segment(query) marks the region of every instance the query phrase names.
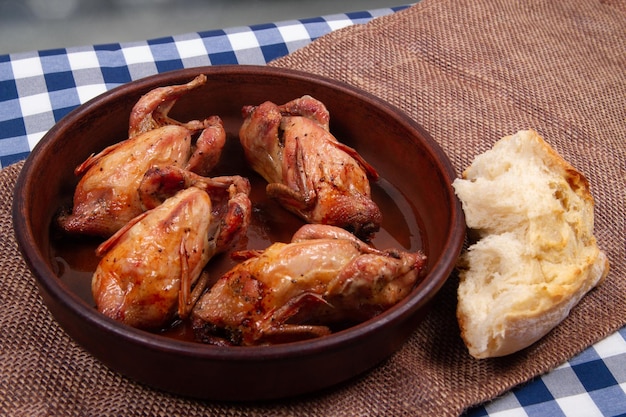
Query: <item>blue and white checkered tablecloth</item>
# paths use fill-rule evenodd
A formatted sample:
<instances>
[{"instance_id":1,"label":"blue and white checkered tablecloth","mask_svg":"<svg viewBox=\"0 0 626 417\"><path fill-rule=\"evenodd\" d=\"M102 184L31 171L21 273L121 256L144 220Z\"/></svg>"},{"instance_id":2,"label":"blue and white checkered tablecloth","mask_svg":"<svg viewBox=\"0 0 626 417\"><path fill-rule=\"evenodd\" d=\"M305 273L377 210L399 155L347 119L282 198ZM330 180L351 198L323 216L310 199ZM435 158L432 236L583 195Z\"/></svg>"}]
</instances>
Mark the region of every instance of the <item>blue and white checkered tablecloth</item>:
<instances>
[{"instance_id":1,"label":"blue and white checkered tablecloth","mask_svg":"<svg viewBox=\"0 0 626 417\"><path fill-rule=\"evenodd\" d=\"M271 60L290 53L324 34L354 24L365 23L376 17L396 12L409 6L396 7L251 26L184 34L139 42L90 46L0 55L0 168L24 159L50 128L71 110L113 87L157 73L196 66L228 64L250 64L263 65ZM469 411L467 416L626 416L626 327L618 331L547 374L513 390L491 402Z\"/></svg>"}]
</instances>

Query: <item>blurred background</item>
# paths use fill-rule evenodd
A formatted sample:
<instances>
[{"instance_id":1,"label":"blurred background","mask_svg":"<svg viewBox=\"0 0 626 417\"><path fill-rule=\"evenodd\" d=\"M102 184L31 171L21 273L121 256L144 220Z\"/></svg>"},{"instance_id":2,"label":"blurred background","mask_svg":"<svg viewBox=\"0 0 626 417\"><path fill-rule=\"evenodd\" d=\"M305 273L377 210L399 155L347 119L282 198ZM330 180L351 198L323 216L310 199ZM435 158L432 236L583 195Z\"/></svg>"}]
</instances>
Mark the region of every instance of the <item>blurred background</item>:
<instances>
[{"instance_id":1,"label":"blurred background","mask_svg":"<svg viewBox=\"0 0 626 417\"><path fill-rule=\"evenodd\" d=\"M64 47L136 41L192 32L328 15L347 12L375 9L408 4L398 0L314 0L308 1L286 0L75 0L0 0L0 54L59 48Z\"/></svg>"}]
</instances>

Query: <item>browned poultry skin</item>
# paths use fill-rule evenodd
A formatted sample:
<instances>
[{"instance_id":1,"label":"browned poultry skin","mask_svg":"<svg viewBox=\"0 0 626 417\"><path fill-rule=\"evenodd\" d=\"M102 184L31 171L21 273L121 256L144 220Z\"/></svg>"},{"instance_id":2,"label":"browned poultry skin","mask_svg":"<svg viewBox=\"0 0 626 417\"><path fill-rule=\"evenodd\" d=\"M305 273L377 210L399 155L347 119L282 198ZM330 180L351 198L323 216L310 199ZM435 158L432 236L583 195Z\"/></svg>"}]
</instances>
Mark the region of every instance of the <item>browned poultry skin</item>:
<instances>
[{"instance_id":1,"label":"browned poultry skin","mask_svg":"<svg viewBox=\"0 0 626 417\"><path fill-rule=\"evenodd\" d=\"M75 175L83 175L76 188L70 213L61 213L57 222L66 232L109 237L129 221L143 211L138 194L138 187L146 171L154 166L170 166L182 168L204 176L208 175L219 161L227 137L222 121L218 116L211 116L201 121L195 120L183 123L169 117L168 112L180 97L192 90L206 84L207 77L202 74L186 84L155 88L140 98L131 111L129 123L129 136L127 140L108 147L99 153L92 155L75 169ZM198 140L193 141L191 137L201 130Z\"/></svg>"},{"instance_id":2,"label":"browned poultry skin","mask_svg":"<svg viewBox=\"0 0 626 417\"><path fill-rule=\"evenodd\" d=\"M194 120L182 122L169 117L169 112L179 99L189 92L204 85L207 80L207 76L202 73L186 84L160 87L153 89L140 98L131 111L129 122L129 139L154 129L170 125L184 126L192 132L202 131L195 144L195 149L189 158L186 168L198 174L206 176L218 162L225 143L226 136L221 119L217 116L210 116L203 120Z\"/></svg>"},{"instance_id":3,"label":"browned poultry skin","mask_svg":"<svg viewBox=\"0 0 626 417\"><path fill-rule=\"evenodd\" d=\"M226 140L226 133L221 119L217 116L211 116L203 121L203 129L195 142L195 146L193 151L187 162L185 169L203 176L207 176L219 162Z\"/></svg>"},{"instance_id":4,"label":"browned poultry skin","mask_svg":"<svg viewBox=\"0 0 626 417\"><path fill-rule=\"evenodd\" d=\"M67 232L102 236L107 237L114 233L143 211L137 193L138 187L146 171L153 165L174 165L183 166L187 162L191 147L191 136L188 129L177 126L168 126L153 130L114 145L91 157L76 169L78 175L84 173L74 192L72 213L59 217L59 223Z\"/></svg>"},{"instance_id":5,"label":"browned poultry skin","mask_svg":"<svg viewBox=\"0 0 626 417\"><path fill-rule=\"evenodd\" d=\"M219 229L219 233L213 233L216 247L221 251L229 249L231 243L235 243L240 235L244 235L249 225L252 208L250 198L251 186L248 179L237 175L233 176L204 177L183 169L173 166L153 166L146 173L139 187L139 191L142 207L147 210L157 207L169 198L181 190L191 187L195 187L203 190L211 196L214 218L219 220L213 224L215 229Z\"/></svg>"},{"instance_id":6,"label":"browned poultry skin","mask_svg":"<svg viewBox=\"0 0 626 417\"><path fill-rule=\"evenodd\" d=\"M98 310L109 317L134 327L149 329L157 329L168 325L177 316L184 318L191 310L206 283L207 276L192 290L207 263L214 255L231 247L245 234L250 221L251 205L248 195L249 183L240 177L232 177L237 181L242 180L243 187L239 188L232 182L211 191L220 191L228 196L227 201L218 201L224 208L215 207L207 191L196 187L186 188L153 209L142 214L129 223L98 248L97 254L103 256L92 278L92 292Z\"/></svg>"},{"instance_id":7,"label":"browned poultry skin","mask_svg":"<svg viewBox=\"0 0 626 417\"><path fill-rule=\"evenodd\" d=\"M138 192L138 188L147 170L154 166L172 166L190 170L195 169L197 165L201 165L200 174L208 171L218 162L226 135L220 119L215 117L200 136L206 142L202 149L202 159L193 152L192 131L184 127L173 125L168 125L148 131L111 146L96 155L90 157L76 169L77 176L84 173L74 192L72 212L61 215L58 220L59 225L67 232L109 237L129 221L143 211ZM195 166L190 166L190 161L194 161Z\"/></svg>"},{"instance_id":8,"label":"browned poultry skin","mask_svg":"<svg viewBox=\"0 0 626 417\"><path fill-rule=\"evenodd\" d=\"M119 236L114 236L115 241L100 262L92 278L92 291L97 308L103 314L134 327L145 328L158 328L172 320L177 310L179 294L183 281L193 284L200 275L202 269L214 252L208 241L211 218L211 200L206 193L196 188L189 188L146 214Z\"/></svg>"},{"instance_id":9,"label":"browned poultry skin","mask_svg":"<svg viewBox=\"0 0 626 417\"><path fill-rule=\"evenodd\" d=\"M191 314L198 339L210 343L230 343L240 345L258 345L302 340L330 334L329 325L339 322L357 322L371 318L402 300L413 288L425 265L425 256L420 252L405 252L397 250L378 250L357 239L347 231L333 226L319 225L306 225L295 234L291 243L275 243L262 252L248 253L251 257L236 266L220 278L215 285L202 296Z\"/></svg>"},{"instance_id":10,"label":"browned poultry skin","mask_svg":"<svg viewBox=\"0 0 626 417\"><path fill-rule=\"evenodd\" d=\"M134 106L131 112L129 120L129 137L133 137L137 135L153 129L167 125L179 125L184 126L192 130L198 130L202 129L204 125L204 121L194 120L183 123L169 117L168 114L179 98L191 91L205 84L207 80L207 75L201 74L186 84L160 87L153 89L141 97Z\"/></svg>"},{"instance_id":11,"label":"browned poultry skin","mask_svg":"<svg viewBox=\"0 0 626 417\"><path fill-rule=\"evenodd\" d=\"M366 239L379 229L382 219L381 211L371 198L370 178L378 179L377 173L355 150L339 142L328 130L328 112L322 103L308 95L280 106L268 101L256 107L248 106L243 109L245 119L239 133L247 160L254 170L268 181L267 194L277 200L286 208L310 223L335 225L346 229Z\"/></svg>"}]
</instances>

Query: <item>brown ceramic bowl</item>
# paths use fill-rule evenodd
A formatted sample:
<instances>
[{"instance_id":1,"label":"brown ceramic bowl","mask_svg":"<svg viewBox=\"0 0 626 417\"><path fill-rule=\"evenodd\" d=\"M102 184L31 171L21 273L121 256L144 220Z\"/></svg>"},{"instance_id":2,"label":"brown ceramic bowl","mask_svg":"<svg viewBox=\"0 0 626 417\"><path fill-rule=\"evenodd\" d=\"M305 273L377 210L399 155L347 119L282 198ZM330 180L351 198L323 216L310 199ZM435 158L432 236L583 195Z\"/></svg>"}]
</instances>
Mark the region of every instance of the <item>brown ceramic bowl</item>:
<instances>
[{"instance_id":1,"label":"brown ceramic bowl","mask_svg":"<svg viewBox=\"0 0 626 417\"><path fill-rule=\"evenodd\" d=\"M13 212L14 227L21 251L36 279L45 302L56 320L76 342L112 369L148 385L171 392L200 398L237 401L281 398L319 390L347 380L371 368L400 348L418 325L432 299L451 273L464 241L465 229L462 211L450 185L456 175L446 155L420 126L401 112L369 94L332 80L290 70L251 66L215 66L169 72L129 83L105 93L73 111L51 129L30 155L17 182ZM237 132L242 121L241 106L270 100L280 104L308 93L325 103L331 114L331 131L341 140L352 146L377 169L383 181L373 190L385 217L383 228L373 241L378 247L400 245L407 250L423 249L428 257L428 273L405 300L373 319L318 339L271 346L249 347L220 347L201 344L177 335L155 334L123 325L102 315L94 308L90 293L90 277L95 267L94 242L59 239L53 231L54 217L61 206L69 204L77 180L72 170L89 155L126 138L129 112L140 96L155 87L185 83L201 73L209 75L207 85L179 99L171 115L182 121L218 113L224 121L229 135L228 157L219 169L223 172L246 170L239 162ZM258 201L257 205L267 212L264 221L275 229L268 239L286 239L297 225L285 211L267 201ZM255 245L270 244L257 239Z\"/></svg>"}]
</instances>

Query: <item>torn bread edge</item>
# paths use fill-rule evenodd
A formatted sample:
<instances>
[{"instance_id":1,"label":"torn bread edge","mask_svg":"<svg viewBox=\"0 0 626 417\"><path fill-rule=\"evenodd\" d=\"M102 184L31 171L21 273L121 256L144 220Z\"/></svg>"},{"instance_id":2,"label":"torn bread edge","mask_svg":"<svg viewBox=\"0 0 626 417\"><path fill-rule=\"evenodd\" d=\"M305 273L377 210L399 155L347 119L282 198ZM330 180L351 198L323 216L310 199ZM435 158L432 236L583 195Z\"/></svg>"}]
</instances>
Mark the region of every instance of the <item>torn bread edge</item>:
<instances>
[{"instance_id":1,"label":"torn bread edge","mask_svg":"<svg viewBox=\"0 0 626 417\"><path fill-rule=\"evenodd\" d=\"M501 139L489 150L478 156L452 185L462 204L468 226L477 239L461 256L458 264L459 276L457 315L462 337L471 355L478 359L508 355L530 346L548 333L568 316L571 310L587 292L602 282L608 273L609 263L606 254L599 249L593 232L594 202L587 179L563 158L534 130L524 130Z\"/></svg>"}]
</instances>

